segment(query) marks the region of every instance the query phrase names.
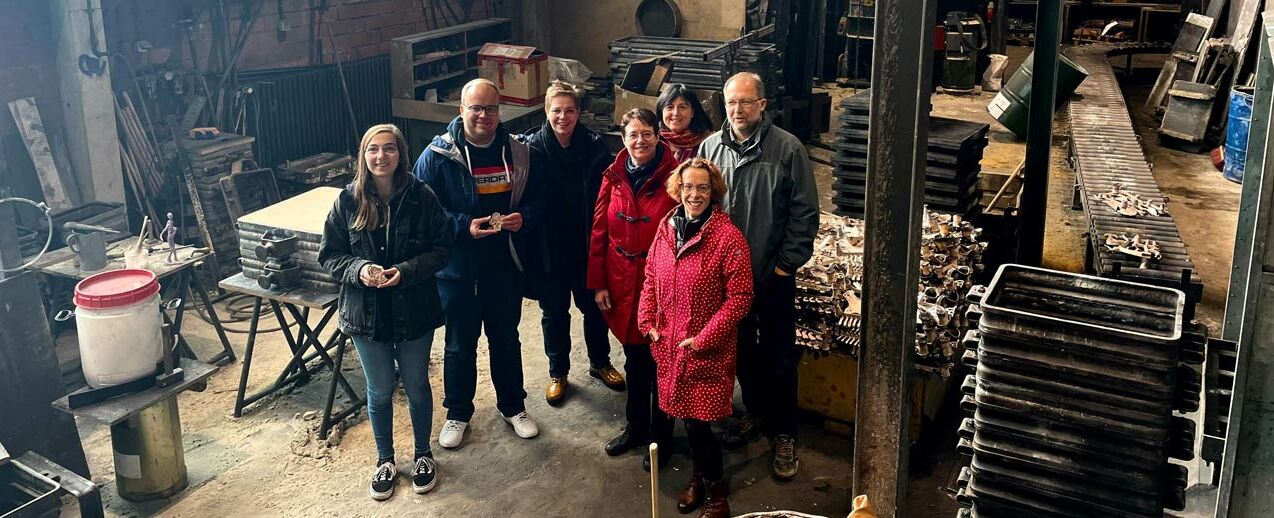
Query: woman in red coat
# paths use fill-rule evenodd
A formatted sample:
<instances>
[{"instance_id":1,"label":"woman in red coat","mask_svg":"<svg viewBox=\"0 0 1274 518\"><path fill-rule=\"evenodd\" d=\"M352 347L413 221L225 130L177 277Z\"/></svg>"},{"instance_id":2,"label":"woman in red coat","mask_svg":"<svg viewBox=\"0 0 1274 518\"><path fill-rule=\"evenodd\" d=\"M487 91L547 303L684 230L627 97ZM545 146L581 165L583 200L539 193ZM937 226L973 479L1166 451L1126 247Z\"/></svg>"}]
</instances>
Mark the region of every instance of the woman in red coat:
<instances>
[{"instance_id":1,"label":"woman in red coat","mask_svg":"<svg viewBox=\"0 0 1274 518\"><path fill-rule=\"evenodd\" d=\"M751 307L753 291L748 242L720 207L727 186L719 168L706 159L693 158L680 165L667 180L667 192L681 201L681 205L662 219L649 252L646 276L639 307L639 328L651 341L651 353L656 361L659 407L671 417L684 419L695 465L688 485L678 497L678 509L685 514L704 503L701 517L730 517L720 446L709 424L730 414L735 375L737 325Z\"/></svg>"},{"instance_id":2,"label":"woman in red coat","mask_svg":"<svg viewBox=\"0 0 1274 518\"><path fill-rule=\"evenodd\" d=\"M651 110L637 108L625 113L621 120L625 147L604 174L595 207L587 275L587 288L595 290L596 301L611 331L622 342L626 360L625 369L628 380L627 427L605 445L607 455L616 456L655 440L662 443L671 436L672 422L660 411L655 399L655 364L651 356L647 338L637 328L637 308L646 268L646 256L659 222L677 204L664 189L665 181L677 164L669 147L658 140L658 120Z\"/></svg>"}]
</instances>

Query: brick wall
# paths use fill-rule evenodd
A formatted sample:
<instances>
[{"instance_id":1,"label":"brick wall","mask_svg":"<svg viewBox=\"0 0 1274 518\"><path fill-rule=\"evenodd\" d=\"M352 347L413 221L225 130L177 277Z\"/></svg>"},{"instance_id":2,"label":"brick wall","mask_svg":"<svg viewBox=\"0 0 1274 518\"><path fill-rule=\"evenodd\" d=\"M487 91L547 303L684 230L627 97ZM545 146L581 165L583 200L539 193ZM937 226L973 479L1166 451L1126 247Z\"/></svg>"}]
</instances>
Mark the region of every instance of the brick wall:
<instances>
[{"instance_id":1,"label":"brick wall","mask_svg":"<svg viewBox=\"0 0 1274 518\"><path fill-rule=\"evenodd\" d=\"M334 62L333 47L344 62L388 53L391 38L457 24L444 6L437 18L427 11L423 0L253 0L241 2L226 2L232 34L238 34L244 6L253 11L260 9L238 63L241 70L304 66ZM174 24L183 19L195 20L193 35L200 69L209 70L208 62L213 38L212 20L207 5L215 3L195 0L131 0L107 15L107 35L113 49L119 49L140 58L134 51L138 40L147 40L154 46L146 60L156 64L176 59L190 64L185 42ZM445 0L458 16L463 16L463 7L469 7L473 20L490 16L485 0Z\"/></svg>"},{"instance_id":2,"label":"brick wall","mask_svg":"<svg viewBox=\"0 0 1274 518\"><path fill-rule=\"evenodd\" d=\"M63 124L57 72L53 65L56 51L52 33L50 8L47 0L7 0L0 21L0 69L0 186L12 189L13 194L38 200L43 199L35 172L7 106L7 102L26 97L35 97L46 131L61 132Z\"/></svg>"}]
</instances>

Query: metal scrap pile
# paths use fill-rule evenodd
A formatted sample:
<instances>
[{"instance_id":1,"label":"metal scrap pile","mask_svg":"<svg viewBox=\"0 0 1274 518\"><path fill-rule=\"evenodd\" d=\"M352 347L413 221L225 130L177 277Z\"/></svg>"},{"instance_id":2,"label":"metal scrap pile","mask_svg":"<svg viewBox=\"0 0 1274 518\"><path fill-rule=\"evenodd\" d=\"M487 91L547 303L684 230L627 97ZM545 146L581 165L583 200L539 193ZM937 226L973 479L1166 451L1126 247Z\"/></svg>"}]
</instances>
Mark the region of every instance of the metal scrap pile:
<instances>
[{"instance_id":1,"label":"metal scrap pile","mask_svg":"<svg viewBox=\"0 0 1274 518\"><path fill-rule=\"evenodd\" d=\"M921 257L918 293L916 363L918 368L945 371L953 363L959 340L968 325L963 314L967 306L966 295L975 275L981 268L981 256L987 243L978 242L981 231L960 217L926 211L922 226ZM823 351L840 350L856 356L860 342L863 265L864 224L862 220L824 214L821 220L813 257L797 274L797 345Z\"/></svg>"},{"instance_id":2,"label":"metal scrap pile","mask_svg":"<svg viewBox=\"0 0 1274 518\"><path fill-rule=\"evenodd\" d=\"M1159 202L1154 202L1146 200L1136 193L1124 190L1122 184L1116 182L1110 191L1092 195L1091 199L1102 202L1116 212L1125 216L1167 216L1166 204Z\"/></svg>"},{"instance_id":3,"label":"metal scrap pile","mask_svg":"<svg viewBox=\"0 0 1274 518\"><path fill-rule=\"evenodd\" d=\"M1105 233L1103 246L1109 251L1122 253L1142 260L1139 268L1148 268L1152 260L1158 262L1162 257L1159 245L1156 241L1149 239L1143 239L1138 235L1129 235L1122 233Z\"/></svg>"}]
</instances>

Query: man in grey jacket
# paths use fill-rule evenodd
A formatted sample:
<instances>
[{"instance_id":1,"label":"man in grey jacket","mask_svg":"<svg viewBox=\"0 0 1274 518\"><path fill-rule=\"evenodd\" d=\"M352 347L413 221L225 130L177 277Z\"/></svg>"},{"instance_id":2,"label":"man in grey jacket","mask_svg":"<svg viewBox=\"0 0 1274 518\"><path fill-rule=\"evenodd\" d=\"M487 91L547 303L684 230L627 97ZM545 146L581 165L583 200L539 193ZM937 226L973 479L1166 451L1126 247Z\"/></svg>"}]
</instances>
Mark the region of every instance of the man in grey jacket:
<instances>
[{"instance_id":1,"label":"man in grey jacket","mask_svg":"<svg viewBox=\"0 0 1274 518\"><path fill-rule=\"evenodd\" d=\"M800 466L796 454L797 411L797 366L801 352L795 347L795 271L810 259L819 218L817 189L810 162L800 139L765 120L766 97L760 76L746 71L729 78L724 87L727 121L721 130L706 138L698 153L721 167L728 185L723 206L749 243L756 296L751 311L739 325L737 372L747 413L736 428L722 437L725 448L741 448L764 433L769 437L774 451L772 473L779 480L791 480Z\"/></svg>"}]
</instances>

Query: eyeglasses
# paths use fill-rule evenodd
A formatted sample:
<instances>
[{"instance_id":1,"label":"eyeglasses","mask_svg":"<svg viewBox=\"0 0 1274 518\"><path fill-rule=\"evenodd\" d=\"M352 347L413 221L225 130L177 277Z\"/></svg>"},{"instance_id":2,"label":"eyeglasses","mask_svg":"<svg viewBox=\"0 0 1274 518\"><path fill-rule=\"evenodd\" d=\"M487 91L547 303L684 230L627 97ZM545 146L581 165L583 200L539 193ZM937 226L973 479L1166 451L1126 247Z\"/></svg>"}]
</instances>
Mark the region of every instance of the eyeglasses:
<instances>
[{"instance_id":1,"label":"eyeglasses","mask_svg":"<svg viewBox=\"0 0 1274 518\"><path fill-rule=\"evenodd\" d=\"M499 105L470 105L465 108L471 113L476 114L484 112L489 115L498 115L500 109Z\"/></svg>"},{"instance_id":2,"label":"eyeglasses","mask_svg":"<svg viewBox=\"0 0 1274 518\"><path fill-rule=\"evenodd\" d=\"M762 99L738 99L736 100L726 100L725 105L729 108L739 108L737 107L749 108L758 103Z\"/></svg>"},{"instance_id":3,"label":"eyeglasses","mask_svg":"<svg viewBox=\"0 0 1274 518\"><path fill-rule=\"evenodd\" d=\"M630 141L643 140L650 140L655 138L655 133L650 131L646 131L642 132L636 132L625 134L625 139Z\"/></svg>"},{"instance_id":4,"label":"eyeglasses","mask_svg":"<svg viewBox=\"0 0 1274 518\"><path fill-rule=\"evenodd\" d=\"M703 195L707 195L711 193L711 185L702 185L681 184L681 191L684 195L693 192Z\"/></svg>"}]
</instances>

